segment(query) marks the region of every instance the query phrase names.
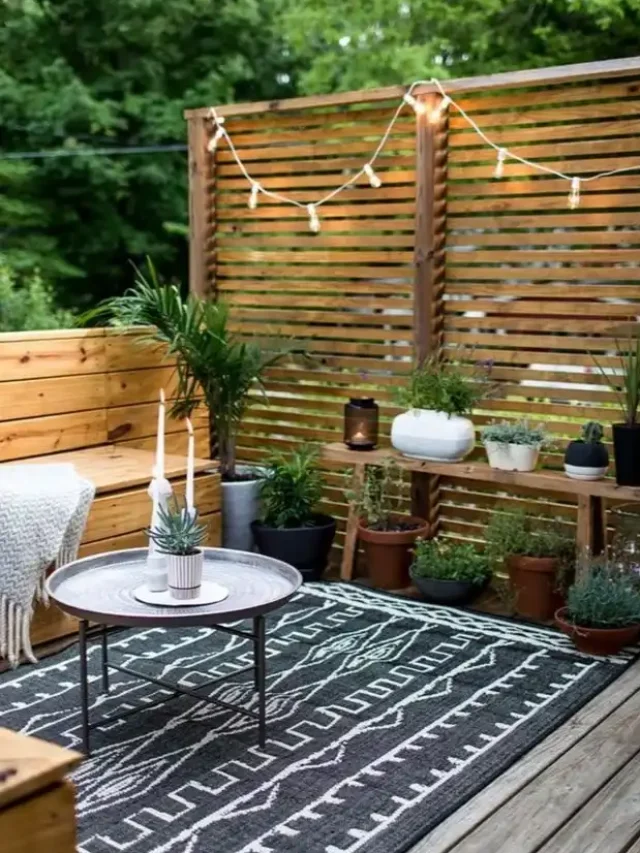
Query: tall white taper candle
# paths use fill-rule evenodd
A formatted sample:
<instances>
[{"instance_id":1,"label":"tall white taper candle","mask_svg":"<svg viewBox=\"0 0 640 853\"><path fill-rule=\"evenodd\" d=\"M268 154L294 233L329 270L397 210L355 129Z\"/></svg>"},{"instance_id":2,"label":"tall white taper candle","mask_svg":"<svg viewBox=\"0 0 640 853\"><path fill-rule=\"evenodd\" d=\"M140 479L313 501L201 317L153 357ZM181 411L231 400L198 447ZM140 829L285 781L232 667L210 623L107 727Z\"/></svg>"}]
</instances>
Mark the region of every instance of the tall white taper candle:
<instances>
[{"instance_id":1,"label":"tall white taper candle","mask_svg":"<svg viewBox=\"0 0 640 853\"><path fill-rule=\"evenodd\" d=\"M186 423L188 431L188 444L187 463L186 486L186 508L189 513L193 513L194 507L194 467L195 447L194 432L192 424L188 417Z\"/></svg>"},{"instance_id":2,"label":"tall white taper candle","mask_svg":"<svg viewBox=\"0 0 640 853\"><path fill-rule=\"evenodd\" d=\"M160 401L158 415L158 423L156 449L155 478L164 478L165 472L164 458L165 452L165 397L164 390L160 389Z\"/></svg>"}]
</instances>

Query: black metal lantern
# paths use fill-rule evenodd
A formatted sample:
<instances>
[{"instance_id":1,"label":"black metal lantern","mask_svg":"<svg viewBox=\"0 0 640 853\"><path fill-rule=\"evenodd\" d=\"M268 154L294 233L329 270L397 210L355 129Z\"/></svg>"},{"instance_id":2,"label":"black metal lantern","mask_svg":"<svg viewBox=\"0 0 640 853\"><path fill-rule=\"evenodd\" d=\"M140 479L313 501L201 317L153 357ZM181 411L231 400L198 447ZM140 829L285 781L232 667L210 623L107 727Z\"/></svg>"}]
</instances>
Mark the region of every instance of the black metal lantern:
<instances>
[{"instance_id":1,"label":"black metal lantern","mask_svg":"<svg viewBox=\"0 0 640 853\"><path fill-rule=\"evenodd\" d=\"M344 443L350 448L356 450L370 450L376 447L378 436L378 406L373 398L351 398L344 408Z\"/></svg>"}]
</instances>

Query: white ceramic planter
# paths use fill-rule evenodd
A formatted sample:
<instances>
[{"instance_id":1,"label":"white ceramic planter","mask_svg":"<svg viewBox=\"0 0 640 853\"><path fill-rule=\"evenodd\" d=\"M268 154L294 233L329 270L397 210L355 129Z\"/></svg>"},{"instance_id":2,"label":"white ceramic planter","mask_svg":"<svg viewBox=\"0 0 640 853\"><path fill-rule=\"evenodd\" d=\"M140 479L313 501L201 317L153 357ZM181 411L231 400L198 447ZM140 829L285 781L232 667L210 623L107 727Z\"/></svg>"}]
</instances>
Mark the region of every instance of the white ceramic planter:
<instances>
[{"instance_id":1,"label":"white ceramic planter","mask_svg":"<svg viewBox=\"0 0 640 853\"><path fill-rule=\"evenodd\" d=\"M608 470L608 466L602 467L592 467L571 465L567 463L564 464L564 469L567 476L573 479L591 481L598 480L604 478Z\"/></svg>"},{"instance_id":2,"label":"white ceramic planter","mask_svg":"<svg viewBox=\"0 0 640 853\"><path fill-rule=\"evenodd\" d=\"M222 482L222 545L226 548L243 551L252 551L254 547L253 535L251 529L251 523L260 516L260 506L259 495L261 479L256 479L248 481L228 482ZM260 470L247 466L238 466L237 471L243 473L254 472L260 476Z\"/></svg>"},{"instance_id":3,"label":"white ceramic planter","mask_svg":"<svg viewBox=\"0 0 640 853\"><path fill-rule=\"evenodd\" d=\"M469 419L456 416L449 416L443 412L421 409L412 409L397 416L393 421L391 433L391 444L404 455L413 458L447 462L457 462L464 458L474 446L475 436L473 424Z\"/></svg>"},{"instance_id":4,"label":"white ceramic planter","mask_svg":"<svg viewBox=\"0 0 640 853\"><path fill-rule=\"evenodd\" d=\"M167 555L168 580L169 590L172 597L181 600L187 600L199 597L201 591L204 557L204 552L199 548L196 553L189 555Z\"/></svg>"},{"instance_id":5,"label":"white ceramic planter","mask_svg":"<svg viewBox=\"0 0 640 853\"><path fill-rule=\"evenodd\" d=\"M524 445L486 441L484 445L487 453L489 464L492 468L500 470L526 472L535 470L538 461L540 450L539 446Z\"/></svg>"}]
</instances>

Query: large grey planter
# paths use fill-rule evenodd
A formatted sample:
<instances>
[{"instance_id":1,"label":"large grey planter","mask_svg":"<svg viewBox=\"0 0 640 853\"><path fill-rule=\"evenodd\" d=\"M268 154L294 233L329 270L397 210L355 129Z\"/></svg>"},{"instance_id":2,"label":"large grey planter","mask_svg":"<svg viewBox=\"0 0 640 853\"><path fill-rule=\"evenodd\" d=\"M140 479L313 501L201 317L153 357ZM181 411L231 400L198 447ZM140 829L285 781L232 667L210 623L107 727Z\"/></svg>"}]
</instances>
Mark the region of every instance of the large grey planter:
<instances>
[{"instance_id":1,"label":"large grey planter","mask_svg":"<svg viewBox=\"0 0 640 853\"><path fill-rule=\"evenodd\" d=\"M261 480L257 479L252 481L222 482L222 544L224 548L243 551L252 551L254 547L253 535L250 524L259 517L260 513L259 495ZM250 466L236 466L239 473L247 473L253 471L259 475L260 471Z\"/></svg>"}]
</instances>

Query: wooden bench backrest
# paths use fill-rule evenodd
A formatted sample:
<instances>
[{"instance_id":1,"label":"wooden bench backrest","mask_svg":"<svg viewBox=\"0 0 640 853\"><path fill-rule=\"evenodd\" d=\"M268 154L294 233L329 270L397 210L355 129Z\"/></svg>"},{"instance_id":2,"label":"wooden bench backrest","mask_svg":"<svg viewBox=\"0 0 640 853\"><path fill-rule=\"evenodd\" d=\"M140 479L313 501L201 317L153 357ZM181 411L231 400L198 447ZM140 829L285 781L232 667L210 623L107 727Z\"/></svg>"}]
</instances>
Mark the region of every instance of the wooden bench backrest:
<instances>
[{"instance_id":1,"label":"wooden bench backrest","mask_svg":"<svg viewBox=\"0 0 640 853\"><path fill-rule=\"evenodd\" d=\"M160 389L164 388L168 400L175 396L175 371L160 347L141 346L136 333L99 329L11 333L0 333L0 462L113 443L148 449L154 449L157 424L157 404ZM168 453L186 453L187 433L183 422L166 419L166 449ZM209 457L207 411L201 406L194 412L193 419L196 435L196 456Z\"/></svg>"}]
</instances>

